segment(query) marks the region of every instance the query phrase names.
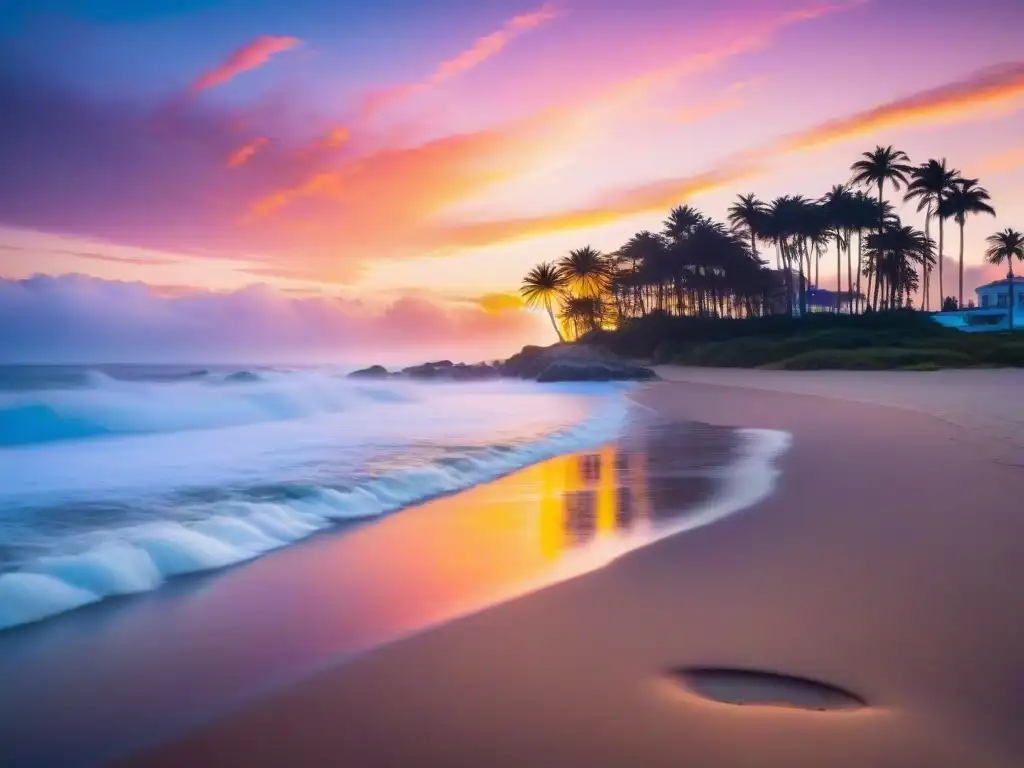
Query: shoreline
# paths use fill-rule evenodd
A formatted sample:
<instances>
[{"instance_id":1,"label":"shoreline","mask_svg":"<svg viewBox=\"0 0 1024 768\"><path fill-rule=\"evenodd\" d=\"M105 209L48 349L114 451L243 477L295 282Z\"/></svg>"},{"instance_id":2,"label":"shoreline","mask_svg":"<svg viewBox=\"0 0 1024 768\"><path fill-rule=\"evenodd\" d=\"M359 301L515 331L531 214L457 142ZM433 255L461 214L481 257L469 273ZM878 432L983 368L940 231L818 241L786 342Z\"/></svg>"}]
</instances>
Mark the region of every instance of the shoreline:
<instances>
[{"instance_id":1,"label":"shoreline","mask_svg":"<svg viewBox=\"0 0 1024 768\"><path fill-rule=\"evenodd\" d=\"M963 441L963 430L911 410L795 394L668 381L647 385L638 398L668 419L790 431L794 445L780 460L782 474L775 492L747 513L639 548L598 570L388 645L170 743L125 760L124 765L336 764L441 765L678 765L681 758L714 766L1015 766L1024 758L1024 738L1017 734L1017 698L1008 683L1024 672L1016 650L1024 619L1015 610L1024 560L1024 522L1007 499L1024 497L1024 478ZM694 698L670 679L669 670L700 666L741 668L803 677L850 691L867 705L855 712L826 714L754 706L739 708ZM679 498L683 488L665 487L664 504Z\"/></svg>"},{"instance_id":2,"label":"shoreline","mask_svg":"<svg viewBox=\"0 0 1024 768\"><path fill-rule=\"evenodd\" d=\"M374 650L559 581L599 568L624 551L650 543L651 531L620 536L610 487L593 497L594 484L575 463L583 456L600 457L605 474L644 447L632 440L545 459L490 481L342 531L327 531L237 567L172 581L161 590L89 607L74 615L26 626L0 638L0 675L8 685L10 712L0 701L0 741L24 759L62 765L77 755L123 754L126 741L134 747L171 738L282 690L296 682ZM104 688L112 691L98 712L78 696L50 698L66 687L83 693ZM559 519L584 513L571 527L593 533L574 543ZM711 446L725 453L706 456L712 468L727 459L729 445ZM19 716L48 727L12 730ZM218 639L208 651L206 637ZM599 505L586 514L587 503Z\"/></svg>"},{"instance_id":3,"label":"shoreline","mask_svg":"<svg viewBox=\"0 0 1024 768\"><path fill-rule=\"evenodd\" d=\"M309 483L311 491L294 506L275 498L267 509L254 507L265 499L252 499L254 514L226 521L201 519L184 525L172 519L160 521L166 530L131 536L144 526L137 519L121 526L122 538L113 537L69 555L45 552L41 557L0 573L0 635L126 595L155 593L181 577L214 572L251 562L313 536L359 522L367 522L499 479L540 461L613 439L625 417L628 404L619 385L606 383L579 390L578 416L545 434L522 438L504 452L501 445L480 444L476 453L467 454L462 464L421 463L382 472L336 489L329 484ZM162 441L164 445L185 442L198 430L184 430L161 433L120 434L95 438L96 445L68 440L11 447L12 471L29 477L39 470L38 450L52 451L48 466L84 466L82 477L89 478L120 458L116 449L141 439ZM229 426L220 429L284 428L290 420ZM98 494L101 502L126 491L115 487ZM126 492L162 498L145 485ZM13 502L31 506L31 493ZM465 384L448 383L450 393ZM159 491L169 495L174 483ZM558 384L548 393L558 395ZM184 483L190 475L178 473ZM84 458L78 451L90 448ZM233 466L246 466L244 459Z\"/></svg>"}]
</instances>

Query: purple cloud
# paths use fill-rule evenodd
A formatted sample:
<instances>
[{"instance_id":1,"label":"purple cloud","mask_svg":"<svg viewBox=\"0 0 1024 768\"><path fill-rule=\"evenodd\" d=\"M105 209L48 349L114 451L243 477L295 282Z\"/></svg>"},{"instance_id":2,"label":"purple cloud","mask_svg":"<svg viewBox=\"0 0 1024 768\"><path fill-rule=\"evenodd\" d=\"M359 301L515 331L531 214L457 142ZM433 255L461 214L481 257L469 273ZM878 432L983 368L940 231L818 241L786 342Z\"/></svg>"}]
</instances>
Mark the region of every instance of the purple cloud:
<instances>
[{"instance_id":1,"label":"purple cloud","mask_svg":"<svg viewBox=\"0 0 1024 768\"><path fill-rule=\"evenodd\" d=\"M377 309L361 302L322 296L291 297L258 284L232 293L195 292L169 295L145 284L110 281L79 275L37 276L24 280L0 280L0 361L67 362L267 362L411 360L439 356L490 358L508 353L539 336L538 319L518 311L493 312L468 304L446 308L426 298L405 297Z\"/></svg>"},{"instance_id":2,"label":"purple cloud","mask_svg":"<svg viewBox=\"0 0 1024 768\"><path fill-rule=\"evenodd\" d=\"M265 161L242 176L224 172L224 160L241 140L228 115L218 113L211 107L197 104L156 121L149 110L123 103L96 103L29 77L17 79L0 75L0 223L61 233L99 236L113 241L173 250L202 244L205 249L232 254L259 245L242 241L236 221L252 199L280 187L294 162L269 154Z\"/></svg>"}]
</instances>

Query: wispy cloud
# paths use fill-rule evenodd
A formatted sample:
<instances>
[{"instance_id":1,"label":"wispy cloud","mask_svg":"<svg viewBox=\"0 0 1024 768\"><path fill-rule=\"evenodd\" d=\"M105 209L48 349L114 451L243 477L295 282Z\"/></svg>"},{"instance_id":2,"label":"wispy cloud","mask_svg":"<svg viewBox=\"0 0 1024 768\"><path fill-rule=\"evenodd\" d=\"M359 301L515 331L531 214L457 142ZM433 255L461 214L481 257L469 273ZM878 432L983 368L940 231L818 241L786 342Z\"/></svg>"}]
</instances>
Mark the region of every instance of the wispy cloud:
<instances>
[{"instance_id":1,"label":"wispy cloud","mask_svg":"<svg viewBox=\"0 0 1024 768\"><path fill-rule=\"evenodd\" d=\"M346 221L349 239L361 234L371 237L373 228L379 228L376 240L389 240L399 231L406 231L421 225L428 216L491 185L520 173L534 155L553 142L564 119L561 109L551 111L490 129L451 135L409 147L384 149L354 158L341 166L311 174L295 185L283 188L261 198L250 209L248 219L251 223L306 198L331 197L346 203L327 223L328 229Z\"/></svg>"},{"instance_id":2,"label":"wispy cloud","mask_svg":"<svg viewBox=\"0 0 1024 768\"><path fill-rule=\"evenodd\" d=\"M249 213L249 220L269 215L286 206L296 200L308 197L337 195L340 191L344 173L338 171L317 173L307 178L296 186L280 189L262 198L254 204Z\"/></svg>"},{"instance_id":3,"label":"wispy cloud","mask_svg":"<svg viewBox=\"0 0 1024 768\"><path fill-rule=\"evenodd\" d=\"M1024 62L1017 61L993 67L959 80L880 105L852 115L823 123L808 130L791 135L777 145L777 149L783 151L803 151L887 128L964 119L977 119L977 110L1009 105L1024 96Z\"/></svg>"},{"instance_id":4,"label":"wispy cloud","mask_svg":"<svg viewBox=\"0 0 1024 768\"><path fill-rule=\"evenodd\" d=\"M265 35L255 39L234 51L216 67L204 73L194 80L189 87L189 92L193 95L210 88L225 84L242 73L263 66L272 56L286 51L300 44L300 39L289 36L273 36Z\"/></svg>"},{"instance_id":5,"label":"wispy cloud","mask_svg":"<svg viewBox=\"0 0 1024 768\"><path fill-rule=\"evenodd\" d=\"M759 159L744 158L704 173L665 179L612 192L590 205L545 215L475 223L435 224L435 215L496 183L516 177L532 167L532 160L565 143L565 135L586 128L588 119L609 109L618 115L627 114L632 99L649 96L660 85L708 70L735 56L767 45L774 34L785 27L859 6L855 3L819 3L763 21L757 32L696 53L687 53L661 68L587 88L571 103L486 131L449 137L410 149L382 151L343 166L309 173L303 180L265 196L252 205L247 220L252 223L312 197L329 197L341 203L329 218L292 222L293 231L302 226L304 237L322 241L339 238L358 247L376 247L403 237L424 249L472 246L606 224L623 217L667 208L690 197L748 177L759 170ZM504 47L516 32L538 27L554 17L555 11L548 5L534 12L512 19L496 34L480 39L465 52L441 65L425 83L437 82L475 65ZM755 80L738 83L727 95L735 95ZM601 129L601 120L590 120L595 131Z\"/></svg>"},{"instance_id":6,"label":"wispy cloud","mask_svg":"<svg viewBox=\"0 0 1024 768\"><path fill-rule=\"evenodd\" d=\"M685 124L699 122L721 114L743 108L745 103L743 97L744 93L764 82L766 78L759 76L731 84L724 91L721 96L707 103L691 105L676 111L675 115L678 121Z\"/></svg>"},{"instance_id":7,"label":"wispy cloud","mask_svg":"<svg viewBox=\"0 0 1024 768\"><path fill-rule=\"evenodd\" d=\"M447 227L441 235L460 245L475 246L569 230L587 229L633 215L666 209L698 194L708 192L759 174L768 161L781 155L806 152L827 144L894 126L920 125L950 119L978 119L978 108L1012 102L1024 94L1024 63L1012 63L995 68L842 118L828 121L769 143L754 151L731 157L726 163L701 174L625 188L611 192L597 205L533 217L510 218ZM1024 151L992 160L1006 165L1015 161L1024 162Z\"/></svg>"},{"instance_id":8,"label":"wispy cloud","mask_svg":"<svg viewBox=\"0 0 1024 768\"><path fill-rule=\"evenodd\" d=\"M93 252L46 248L44 249L4 244L0 244L0 250L23 253L38 253L42 251L53 255L66 256L88 260L119 264L151 266L163 266L172 265L179 262L169 258L155 257L140 254L136 256L122 256Z\"/></svg>"},{"instance_id":9,"label":"wispy cloud","mask_svg":"<svg viewBox=\"0 0 1024 768\"><path fill-rule=\"evenodd\" d=\"M714 190L728 184L736 183L757 173L758 167L737 165L691 176L666 179L647 184L615 190L607 194L594 205L566 210L550 214L447 226L437 231L436 236L441 244L468 247L481 246L499 242L505 242L558 232L584 229L604 225L630 216L659 211L664 211L694 196Z\"/></svg>"},{"instance_id":10,"label":"wispy cloud","mask_svg":"<svg viewBox=\"0 0 1024 768\"><path fill-rule=\"evenodd\" d=\"M845 2L818 2L762 20L755 24L752 31L733 37L727 42L694 52L689 51L684 55L661 67L651 69L637 76L625 79L617 83L603 94L604 102L620 109L624 104L646 98L659 89L685 78L712 70L739 56L760 50L771 44L777 35L789 27L833 14L846 12L863 6L868 0L849 0Z\"/></svg>"},{"instance_id":11,"label":"wispy cloud","mask_svg":"<svg viewBox=\"0 0 1024 768\"><path fill-rule=\"evenodd\" d=\"M1024 166L1024 145L1005 151L993 153L983 157L974 172L983 175L994 175L1014 171Z\"/></svg>"},{"instance_id":12,"label":"wispy cloud","mask_svg":"<svg viewBox=\"0 0 1024 768\"><path fill-rule=\"evenodd\" d=\"M440 85L459 74L469 71L502 51L516 37L527 31L538 28L557 17L558 12L552 4L546 4L534 10L515 16L504 23L500 29L476 39L470 46L451 58L441 62L430 75L421 81L405 83L369 94L364 101L363 118L369 117L386 107L406 97Z\"/></svg>"},{"instance_id":13,"label":"wispy cloud","mask_svg":"<svg viewBox=\"0 0 1024 768\"><path fill-rule=\"evenodd\" d=\"M269 143L269 139L260 135L234 150L229 156L226 163L228 168L236 168L250 161L258 151Z\"/></svg>"}]
</instances>

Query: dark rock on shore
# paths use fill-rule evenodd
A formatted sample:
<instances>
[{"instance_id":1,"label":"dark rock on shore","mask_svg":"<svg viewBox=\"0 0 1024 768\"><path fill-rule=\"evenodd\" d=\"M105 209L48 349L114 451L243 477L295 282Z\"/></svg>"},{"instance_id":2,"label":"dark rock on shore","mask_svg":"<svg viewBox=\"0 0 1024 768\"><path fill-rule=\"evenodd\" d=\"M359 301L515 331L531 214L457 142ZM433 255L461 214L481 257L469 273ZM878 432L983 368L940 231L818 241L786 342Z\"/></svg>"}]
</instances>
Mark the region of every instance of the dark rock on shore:
<instances>
[{"instance_id":1,"label":"dark rock on shore","mask_svg":"<svg viewBox=\"0 0 1024 768\"><path fill-rule=\"evenodd\" d=\"M349 373L349 378L378 378L397 377L418 380L449 381L470 381L509 377L537 380L541 382L645 380L657 377L651 369L619 359L596 347L576 344L557 344L551 347L527 346L504 362L467 364L441 360L408 367L396 373L389 373L384 367L376 365Z\"/></svg>"},{"instance_id":2,"label":"dark rock on shore","mask_svg":"<svg viewBox=\"0 0 1024 768\"><path fill-rule=\"evenodd\" d=\"M225 382L238 383L256 382L262 380L258 374L248 371L242 370L244 371L237 371L227 375L224 380Z\"/></svg>"},{"instance_id":3,"label":"dark rock on shore","mask_svg":"<svg viewBox=\"0 0 1024 768\"><path fill-rule=\"evenodd\" d=\"M498 369L485 363L475 364L454 363L445 360L423 364L403 369L401 374L415 379L448 380L462 381L495 378L501 374Z\"/></svg>"},{"instance_id":4,"label":"dark rock on shore","mask_svg":"<svg viewBox=\"0 0 1024 768\"><path fill-rule=\"evenodd\" d=\"M354 371L348 374L346 378L375 378L373 379L385 378L390 375L387 369L379 365L374 365L367 368Z\"/></svg>"},{"instance_id":5,"label":"dark rock on shore","mask_svg":"<svg viewBox=\"0 0 1024 768\"><path fill-rule=\"evenodd\" d=\"M540 382L619 381L626 380L648 380L656 377L654 371L645 367L611 360L599 361L570 361L551 362L535 379Z\"/></svg>"},{"instance_id":6,"label":"dark rock on shore","mask_svg":"<svg viewBox=\"0 0 1024 768\"><path fill-rule=\"evenodd\" d=\"M502 375L536 380L540 382L580 381L644 380L656 378L654 371L648 368L621 360L596 347L570 344L557 344L550 347L527 346L500 366Z\"/></svg>"}]
</instances>

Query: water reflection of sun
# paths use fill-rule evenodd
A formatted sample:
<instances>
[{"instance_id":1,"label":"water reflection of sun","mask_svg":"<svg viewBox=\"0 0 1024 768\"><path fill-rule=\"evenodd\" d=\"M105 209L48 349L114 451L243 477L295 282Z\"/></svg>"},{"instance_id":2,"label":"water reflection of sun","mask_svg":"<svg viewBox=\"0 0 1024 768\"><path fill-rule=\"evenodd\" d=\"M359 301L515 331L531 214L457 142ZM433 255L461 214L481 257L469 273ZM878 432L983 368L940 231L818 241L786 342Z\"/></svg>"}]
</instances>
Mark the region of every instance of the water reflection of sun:
<instances>
[{"instance_id":1,"label":"water reflection of sun","mask_svg":"<svg viewBox=\"0 0 1024 768\"><path fill-rule=\"evenodd\" d=\"M610 443L593 452L558 457L541 465L540 522L540 548L545 559L556 559L570 549L630 531L641 518L647 519L647 502L644 484L643 454L633 452L625 452Z\"/></svg>"}]
</instances>

